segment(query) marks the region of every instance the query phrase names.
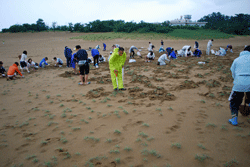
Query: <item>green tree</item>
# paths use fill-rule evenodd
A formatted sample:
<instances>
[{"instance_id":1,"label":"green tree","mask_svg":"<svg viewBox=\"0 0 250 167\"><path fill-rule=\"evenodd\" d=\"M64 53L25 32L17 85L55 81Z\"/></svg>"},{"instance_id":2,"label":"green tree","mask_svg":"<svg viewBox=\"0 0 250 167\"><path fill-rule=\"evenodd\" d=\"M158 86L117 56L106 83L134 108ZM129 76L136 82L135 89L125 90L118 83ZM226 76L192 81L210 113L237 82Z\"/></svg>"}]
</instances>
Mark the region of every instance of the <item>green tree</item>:
<instances>
[{"instance_id":1,"label":"green tree","mask_svg":"<svg viewBox=\"0 0 250 167\"><path fill-rule=\"evenodd\" d=\"M39 18L36 22L37 27L37 31L40 31L38 32L43 31L47 30L44 22L43 19Z\"/></svg>"}]
</instances>

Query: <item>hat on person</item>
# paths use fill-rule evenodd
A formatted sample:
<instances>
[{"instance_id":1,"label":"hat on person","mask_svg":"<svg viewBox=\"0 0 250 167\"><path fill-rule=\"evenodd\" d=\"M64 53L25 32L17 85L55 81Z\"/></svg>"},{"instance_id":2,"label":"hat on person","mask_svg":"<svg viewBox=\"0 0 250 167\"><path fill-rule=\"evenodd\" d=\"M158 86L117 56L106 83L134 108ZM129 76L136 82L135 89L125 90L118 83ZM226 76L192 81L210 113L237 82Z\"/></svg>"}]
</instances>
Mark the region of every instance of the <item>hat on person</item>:
<instances>
[{"instance_id":1,"label":"hat on person","mask_svg":"<svg viewBox=\"0 0 250 167\"><path fill-rule=\"evenodd\" d=\"M112 51L110 51L110 54L112 54Z\"/></svg>"},{"instance_id":2,"label":"hat on person","mask_svg":"<svg viewBox=\"0 0 250 167\"><path fill-rule=\"evenodd\" d=\"M3 64L2 60L1 62L0 60L0 64Z\"/></svg>"}]
</instances>

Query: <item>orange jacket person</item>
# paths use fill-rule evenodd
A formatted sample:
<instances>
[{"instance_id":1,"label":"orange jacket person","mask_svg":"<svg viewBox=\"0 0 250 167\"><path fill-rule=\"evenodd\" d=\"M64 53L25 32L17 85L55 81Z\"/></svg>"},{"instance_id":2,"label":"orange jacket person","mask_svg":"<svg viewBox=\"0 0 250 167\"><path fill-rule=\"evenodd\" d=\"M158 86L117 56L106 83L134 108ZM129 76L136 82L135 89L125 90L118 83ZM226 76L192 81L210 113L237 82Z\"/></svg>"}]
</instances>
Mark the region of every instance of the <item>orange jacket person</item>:
<instances>
[{"instance_id":1,"label":"orange jacket person","mask_svg":"<svg viewBox=\"0 0 250 167\"><path fill-rule=\"evenodd\" d=\"M22 73L20 72L18 68L19 64L20 63L16 62L11 66L9 68L7 74L8 78L6 79L14 79L15 77L15 72L19 72L17 73L21 74L19 75L23 77Z\"/></svg>"}]
</instances>

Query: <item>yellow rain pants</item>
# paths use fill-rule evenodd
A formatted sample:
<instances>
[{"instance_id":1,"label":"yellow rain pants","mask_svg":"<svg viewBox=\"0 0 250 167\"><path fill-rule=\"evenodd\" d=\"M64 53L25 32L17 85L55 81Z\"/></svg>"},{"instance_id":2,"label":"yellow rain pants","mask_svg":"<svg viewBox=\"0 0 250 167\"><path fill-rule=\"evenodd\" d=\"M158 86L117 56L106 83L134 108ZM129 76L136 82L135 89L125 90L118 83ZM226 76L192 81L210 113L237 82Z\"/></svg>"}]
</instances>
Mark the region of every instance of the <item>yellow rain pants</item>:
<instances>
[{"instance_id":1,"label":"yellow rain pants","mask_svg":"<svg viewBox=\"0 0 250 167\"><path fill-rule=\"evenodd\" d=\"M110 58L109 63L110 71L113 87L113 89L116 89L117 88L116 75L114 72L114 70L117 70L118 72L117 76L118 82L118 87L119 89L124 88L122 77L122 67L124 66L126 59L126 53L124 52L122 56L120 56L118 50L119 52L119 48L115 48Z\"/></svg>"}]
</instances>

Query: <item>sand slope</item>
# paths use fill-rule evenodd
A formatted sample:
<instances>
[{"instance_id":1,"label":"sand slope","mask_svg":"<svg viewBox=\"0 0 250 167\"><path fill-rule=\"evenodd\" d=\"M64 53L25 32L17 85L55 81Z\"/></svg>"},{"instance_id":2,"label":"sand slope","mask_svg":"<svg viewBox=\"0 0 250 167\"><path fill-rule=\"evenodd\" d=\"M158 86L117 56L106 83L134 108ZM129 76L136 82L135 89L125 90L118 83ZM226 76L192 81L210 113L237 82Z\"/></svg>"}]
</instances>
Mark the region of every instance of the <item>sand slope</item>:
<instances>
[{"instance_id":1,"label":"sand slope","mask_svg":"<svg viewBox=\"0 0 250 167\"><path fill-rule=\"evenodd\" d=\"M132 64L126 62L125 69L125 87L129 90L122 92L113 92L109 72L108 63L101 64L99 69L91 68L89 78L91 84L87 86L78 86L79 76L72 75L71 70L65 67L61 68L51 67L25 74L25 78L14 81L8 81L0 77L0 162L0 166L41 166L47 165L65 167L78 166L93 166L111 167L118 166L149 167L153 166L162 167L169 165L177 167L223 166L228 165L237 166L233 159L237 160L238 166L246 167L250 166L250 124L249 117L244 117L239 114L239 126L234 127L226 123L230 117L229 103L227 100L233 85L231 76L230 67L234 59L238 56L244 45L250 42L250 37L238 37L231 39L214 41L214 48L218 49L220 45L233 44L235 53L229 53L226 57L204 56L200 59L192 58L180 58L163 67L157 66L156 62L146 63L141 59L136 57L137 62ZM28 56L39 62L42 57L49 56L49 61L56 56L64 59L63 51L65 45L72 48L79 43L84 48L93 47L103 42L90 42L78 40L70 40L69 38L80 34L50 33L40 33L0 34L0 38L6 42L0 45L0 56L6 68L17 60L16 56L24 50L28 50ZM108 46L108 51L102 52L104 56L108 56L111 45L117 43L125 47L127 52L131 44L143 48L143 55L147 54L148 41L116 40L112 41L104 41ZM179 40L177 41L165 40L165 46L171 46L178 49L187 44L193 46L194 41ZM199 41L204 54L207 41ZM161 41L151 41L158 49ZM196 154L205 158L202 162L195 158ZM198 65L197 61L205 61L206 65ZM161 56L157 52L156 57Z\"/></svg>"}]
</instances>

